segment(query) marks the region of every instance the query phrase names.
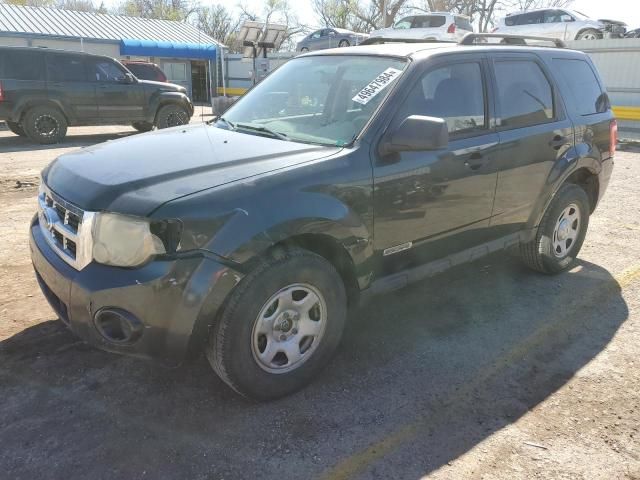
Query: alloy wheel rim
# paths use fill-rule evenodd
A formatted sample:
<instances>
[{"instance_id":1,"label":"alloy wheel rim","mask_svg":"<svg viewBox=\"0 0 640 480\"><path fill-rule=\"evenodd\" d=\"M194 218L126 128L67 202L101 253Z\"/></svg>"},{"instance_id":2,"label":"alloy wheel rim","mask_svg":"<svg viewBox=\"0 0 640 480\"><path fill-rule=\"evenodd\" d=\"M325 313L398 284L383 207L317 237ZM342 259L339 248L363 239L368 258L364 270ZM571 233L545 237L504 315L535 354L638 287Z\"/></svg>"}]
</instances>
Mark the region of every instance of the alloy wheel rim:
<instances>
[{"instance_id":1,"label":"alloy wheel rim","mask_svg":"<svg viewBox=\"0 0 640 480\"><path fill-rule=\"evenodd\" d=\"M318 289L308 284L292 284L282 289L272 296L263 306L254 323L251 338L251 348L254 359L260 368L269 373L281 374L290 372L298 368L312 356L317 349L325 333L327 320L327 312L326 303L323 296Z\"/></svg>"},{"instance_id":2,"label":"alloy wheel rim","mask_svg":"<svg viewBox=\"0 0 640 480\"><path fill-rule=\"evenodd\" d=\"M168 115L167 120L167 125L170 127L183 125L187 123L186 114L183 113L185 112L173 112Z\"/></svg>"},{"instance_id":3,"label":"alloy wheel rim","mask_svg":"<svg viewBox=\"0 0 640 480\"><path fill-rule=\"evenodd\" d=\"M53 116L45 114L37 117L35 121L35 129L38 135L49 138L53 137L57 134L59 129L59 125L57 121Z\"/></svg>"},{"instance_id":4,"label":"alloy wheel rim","mask_svg":"<svg viewBox=\"0 0 640 480\"><path fill-rule=\"evenodd\" d=\"M576 204L570 204L562 211L557 220L554 228L552 241L553 253L558 258L562 258L566 257L576 244L581 229L580 210Z\"/></svg>"}]
</instances>

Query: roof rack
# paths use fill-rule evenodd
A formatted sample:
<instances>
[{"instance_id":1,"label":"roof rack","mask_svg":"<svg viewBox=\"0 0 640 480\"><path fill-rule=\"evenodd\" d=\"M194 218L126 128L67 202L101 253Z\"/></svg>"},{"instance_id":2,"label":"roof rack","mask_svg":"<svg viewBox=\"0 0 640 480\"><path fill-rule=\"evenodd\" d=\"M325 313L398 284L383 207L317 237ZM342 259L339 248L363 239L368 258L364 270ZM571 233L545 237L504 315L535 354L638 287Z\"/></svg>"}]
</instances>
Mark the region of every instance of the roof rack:
<instances>
[{"instance_id":1,"label":"roof rack","mask_svg":"<svg viewBox=\"0 0 640 480\"><path fill-rule=\"evenodd\" d=\"M455 44L455 41L447 41L431 39L402 38L371 37L357 44L360 46L369 45L389 44L394 43L442 43Z\"/></svg>"},{"instance_id":2,"label":"roof rack","mask_svg":"<svg viewBox=\"0 0 640 480\"><path fill-rule=\"evenodd\" d=\"M566 48L566 44L562 40L555 38L532 36L513 35L492 33L467 33L458 44L463 45L477 45L480 43L486 43L485 39L492 38L498 38L503 40L500 43L508 45L516 45L525 46L530 45L525 41L529 40L549 42L554 44L556 48Z\"/></svg>"}]
</instances>

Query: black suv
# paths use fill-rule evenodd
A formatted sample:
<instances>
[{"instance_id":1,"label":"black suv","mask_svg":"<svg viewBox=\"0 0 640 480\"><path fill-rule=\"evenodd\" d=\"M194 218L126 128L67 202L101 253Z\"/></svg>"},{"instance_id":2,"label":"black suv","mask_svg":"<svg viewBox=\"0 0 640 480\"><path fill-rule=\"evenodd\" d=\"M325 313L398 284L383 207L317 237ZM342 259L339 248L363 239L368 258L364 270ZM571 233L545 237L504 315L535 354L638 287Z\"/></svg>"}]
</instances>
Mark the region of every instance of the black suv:
<instances>
[{"instance_id":1,"label":"black suv","mask_svg":"<svg viewBox=\"0 0 640 480\"><path fill-rule=\"evenodd\" d=\"M472 35L461 44L392 44L345 48L298 56L272 73L214 122L153 132L63 155L43 171L38 213L30 226L31 252L40 287L61 319L80 337L102 349L178 363L190 353L204 349L213 369L237 392L266 400L292 392L310 381L329 361L340 340L349 306L507 247L520 252L525 265L550 275L571 268L583 242L591 215L609 183L616 141L616 126L603 85L588 55L565 49L483 43L492 37Z\"/></svg>"},{"instance_id":2,"label":"black suv","mask_svg":"<svg viewBox=\"0 0 640 480\"><path fill-rule=\"evenodd\" d=\"M57 143L64 138L69 125L130 124L139 131L149 131L155 126L162 128L188 123L193 113L193 107L184 87L167 83L138 80L122 64L108 57L40 48L2 47L0 51L0 119L5 121L12 132L42 144Z\"/></svg>"}]
</instances>

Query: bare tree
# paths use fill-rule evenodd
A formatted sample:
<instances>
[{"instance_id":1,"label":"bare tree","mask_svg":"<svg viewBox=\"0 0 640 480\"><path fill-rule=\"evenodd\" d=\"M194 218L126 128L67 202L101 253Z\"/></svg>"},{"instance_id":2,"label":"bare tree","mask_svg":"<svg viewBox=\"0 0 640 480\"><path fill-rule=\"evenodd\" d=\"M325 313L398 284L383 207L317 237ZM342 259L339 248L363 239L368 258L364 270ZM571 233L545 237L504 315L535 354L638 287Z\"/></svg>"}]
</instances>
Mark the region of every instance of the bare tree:
<instances>
[{"instance_id":1,"label":"bare tree","mask_svg":"<svg viewBox=\"0 0 640 480\"><path fill-rule=\"evenodd\" d=\"M384 27L388 27L394 24L397 16L406 12L411 5L408 0L369 0L365 5L356 0L351 0L354 10L355 16L363 22L366 28L373 29Z\"/></svg>"},{"instance_id":2,"label":"bare tree","mask_svg":"<svg viewBox=\"0 0 640 480\"><path fill-rule=\"evenodd\" d=\"M351 0L312 0L312 7L319 19L319 24L324 27L343 28L358 32L364 32L368 30L364 21L356 16L357 4Z\"/></svg>"},{"instance_id":3,"label":"bare tree","mask_svg":"<svg viewBox=\"0 0 640 480\"><path fill-rule=\"evenodd\" d=\"M509 9L522 11L527 10L543 8L565 8L572 4L574 0L506 0L505 5Z\"/></svg>"},{"instance_id":4,"label":"bare tree","mask_svg":"<svg viewBox=\"0 0 640 480\"><path fill-rule=\"evenodd\" d=\"M215 5L213 6L200 8L197 12L196 25L199 29L215 39L226 45L231 46L235 44L235 37L239 29L241 23L243 19L241 15L237 15L230 11L222 5Z\"/></svg>"},{"instance_id":5,"label":"bare tree","mask_svg":"<svg viewBox=\"0 0 640 480\"><path fill-rule=\"evenodd\" d=\"M117 8L117 12L126 15L147 18L184 21L193 13L198 9L187 0L126 0Z\"/></svg>"}]
</instances>

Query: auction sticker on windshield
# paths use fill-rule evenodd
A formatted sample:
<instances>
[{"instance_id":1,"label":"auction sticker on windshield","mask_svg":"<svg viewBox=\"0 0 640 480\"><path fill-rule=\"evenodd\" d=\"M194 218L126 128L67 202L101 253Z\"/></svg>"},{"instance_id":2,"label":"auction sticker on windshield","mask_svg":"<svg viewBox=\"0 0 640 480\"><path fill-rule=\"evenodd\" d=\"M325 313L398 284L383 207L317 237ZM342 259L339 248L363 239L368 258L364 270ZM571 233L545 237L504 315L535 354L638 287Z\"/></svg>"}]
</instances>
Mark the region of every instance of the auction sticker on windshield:
<instances>
[{"instance_id":1,"label":"auction sticker on windshield","mask_svg":"<svg viewBox=\"0 0 640 480\"><path fill-rule=\"evenodd\" d=\"M365 105L375 97L379 93L389 85L390 85L392 81L402 73L402 71L394 68L388 68L379 75L352 98L352 101Z\"/></svg>"}]
</instances>

